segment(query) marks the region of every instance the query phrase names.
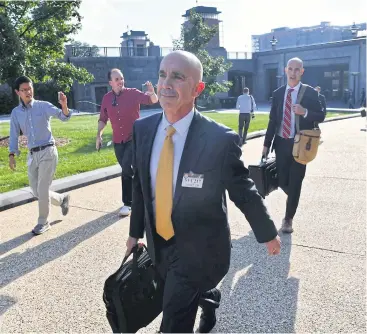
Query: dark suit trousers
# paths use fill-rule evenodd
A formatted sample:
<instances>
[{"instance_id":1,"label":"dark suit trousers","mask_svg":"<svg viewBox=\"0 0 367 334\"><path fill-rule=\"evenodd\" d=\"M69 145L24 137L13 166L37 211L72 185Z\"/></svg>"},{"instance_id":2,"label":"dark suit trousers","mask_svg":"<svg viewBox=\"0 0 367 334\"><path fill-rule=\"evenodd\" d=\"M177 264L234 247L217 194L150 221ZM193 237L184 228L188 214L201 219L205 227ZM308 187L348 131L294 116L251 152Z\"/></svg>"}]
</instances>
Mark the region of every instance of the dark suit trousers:
<instances>
[{"instance_id":1,"label":"dark suit trousers","mask_svg":"<svg viewBox=\"0 0 367 334\"><path fill-rule=\"evenodd\" d=\"M249 113L240 113L239 116L239 135L243 142L245 142L247 137L247 134L251 120L251 114Z\"/></svg>"},{"instance_id":2,"label":"dark suit trousers","mask_svg":"<svg viewBox=\"0 0 367 334\"><path fill-rule=\"evenodd\" d=\"M132 166L132 143L133 142L129 141L125 143L114 143L114 148L116 157L121 167L122 171L121 177L122 187L122 202L127 206L132 206L132 179L133 173Z\"/></svg>"},{"instance_id":3,"label":"dark suit trousers","mask_svg":"<svg viewBox=\"0 0 367 334\"><path fill-rule=\"evenodd\" d=\"M163 317L161 325L160 332L165 333L192 333L194 326L199 303L200 295L200 291L190 283L182 268L176 245L173 243L167 246L161 246L161 242L156 244L159 248L159 258L157 262L157 267L158 271L165 282L163 301Z\"/></svg>"},{"instance_id":4,"label":"dark suit trousers","mask_svg":"<svg viewBox=\"0 0 367 334\"><path fill-rule=\"evenodd\" d=\"M300 164L294 160L292 153L294 139L285 139L279 136L276 136L275 141L275 147L276 161L279 183L279 187L288 195L287 200L285 218L292 219L295 215L299 202L302 184L306 170L306 165Z\"/></svg>"}]
</instances>

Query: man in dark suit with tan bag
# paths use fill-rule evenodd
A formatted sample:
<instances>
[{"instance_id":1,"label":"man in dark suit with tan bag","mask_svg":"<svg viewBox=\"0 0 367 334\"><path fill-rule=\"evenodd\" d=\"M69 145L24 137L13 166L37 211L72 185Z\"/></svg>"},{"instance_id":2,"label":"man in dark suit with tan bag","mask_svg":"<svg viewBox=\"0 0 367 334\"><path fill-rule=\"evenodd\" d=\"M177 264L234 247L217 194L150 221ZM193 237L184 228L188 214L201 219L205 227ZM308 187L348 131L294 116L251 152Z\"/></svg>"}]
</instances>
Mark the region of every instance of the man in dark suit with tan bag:
<instances>
[{"instance_id":1,"label":"man in dark suit with tan bag","mask_svg":"<svg viewBox=\"0 0 367 334\"><path fill-rule=\"evenodd\" d=\"M306 170L306 163L301 163L296 161L294 155L294 139L300 131L311 130L318 126L318 123L323 122L325 114L319 100L317 92L311 87L301 83L301 78L304 72L303 63L301 59L297 58L293 58L288 61L285 71L287 78L287 84L274 91L272 97L272 105L269 117L269 121L262 154L265 158L268 155L269 149L272 146L271 152L275 148L277 170L279 182L279 185L287 195L287 199L285 215L282 224L281 231L285 233L293 233L293 221L299 202L302 184ZM304 94L300 100L299 93ZM297 129L297 122L299 127L299 132ZM313 148L317 151L317 147Z\"/></svg>"},{"instance_id":2,"label":"man in dark suit with tan bag","mask_svg":"<svg viewBox=\"0 0 367 334\"><path fill-rule=\"evenodd\" d=\"M133 166L134 172L132 213L130 223L130 236L127 242L127 253L146 232L149 255L156 266L165 283L163 299L163 318L160 332L192 332L199 303L203 309L198 332L209 332L215 324L215 310L210 307L210 303L202 304L203 300L211 300L218 304L220 299L220 292L215 288L228 271L230 263L231 247L231 237L228 223L226 197L226 189L230 198L245 215L253 230L258 242L266 244L269 255L277 255L280 251L280 241L274 224L270 217L264 204L241 160L240 138L235 132L203 116L194 109L194 100L204 89L206 85L202 82L203 68L197 57L190 53L182 51L175 51L166 56L161 62L159 74L158 89L159 100L164 112L135 121L133 136Z\"/></svg>"}]
</instances>

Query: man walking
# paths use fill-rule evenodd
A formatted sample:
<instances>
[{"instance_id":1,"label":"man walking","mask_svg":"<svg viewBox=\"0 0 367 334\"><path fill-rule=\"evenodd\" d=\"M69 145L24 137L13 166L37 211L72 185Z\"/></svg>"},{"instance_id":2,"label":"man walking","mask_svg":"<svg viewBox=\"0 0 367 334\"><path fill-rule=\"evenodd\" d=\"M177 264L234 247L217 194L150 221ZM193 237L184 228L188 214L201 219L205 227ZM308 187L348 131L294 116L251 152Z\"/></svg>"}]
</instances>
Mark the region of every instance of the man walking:
<instances>
[{"instance_id":1,"label":"man walking","mask_svg":"<svg viewBox=\"0 0 367 334\"><path fill-rule=\"evenodd\" d=\"M14 171L16 167L15 155L19 156L18 139L21 131L27 138L29 152L27 159L29 183L34 196L38 198L39 213L38 222L32 231L36 236L45 232L51 227L48 221L50 198L52 204L61 207L62 213L65 216L69 210L69 202L70 196L56 193L49 190L56 168L58 160L58 154L54 139L51 132L50 121L50 117L56 117L62 121L67 121L71 115L67 105L67 96L61 92L59 94L59 103L63 106L61 110L50 103L45 101L40 101L33 98L34 94L33 85L31 79L25 76L21 76L15 80L15 91L20 99L20 104L12 110L10 123L9 166Z\"/></svg>"},{"instance_id":2,"label":"man walking","mask_svg":"<svg viewBox=\"0 0 367 334\"><path fill-rule=\"evenodd\" d=\"M110 120L113 132L113 139L115 155L121 167L122 171L121 179L122 183L122 199L123 205L119 213L120 217L129 215L131 211L132 195L132 180L133 172L131 166L132 162L131 143L133 124L140 116L140 104L151 104L156 103L158 99L154 91L154 87L150 82L146 82L147 90L146 94L134 88L126 88L124 85L124 79L123 75L119 69L112 69L108 74L108 79L112 90L104 95L101 106L96 142L96 149L99 150L102 145L102 137L103 131L109 119Z\"/></svg>"},{"instance_id":3,"label":"man walking","mask_svg":"<svg viewBox=\"0 0 367 334\"><path fill-rule=\"evenodd\" d=\"M318 95L322 108L323 111L326 116L326 107L327 109L326 103L326 99L324 95L320 93L321 89L321 87L320 86L316 86L315 89L318 93Z\"/></svg>"},{"instance_id":4,"label":"man walking","mask_svg":"<svg viewBox=\"0 0 367 334\"><path fill-rule=\"evenodd\" d=\"M236 105L236 109L239 109L239 130L238 132L241 139L241 144L246 144L246 142L247 134L251 119L251 117L254 118L254 108L256 108L256 104L254 99L252 95L249 95L249 90L246 86L243 91L243 94L238 97Z\"/></svg>"},{"instance_id":5,"label":"man walking","mask_svg":"<svg viewBox=\"0 0 367 334\"><path fill-rule=\"evenodd\" d=\"M301 83L301 78L304 72L303 61L298 58L293 58L288 61L285 71L287 78L287 84L279 88L273 92L272 102L262 155L266 157L272 145L271 151L275 149L279 185L287 195L287 200L285 214L281 230L285 233L292 233L293 229L292 224L299 202L302 184L306 170L306 166L295 161L293 157L292 152L296 130L296 117L299 117L299 130L312 129L319 123L324 121L325 115L319 99L318 93L311 87L307 86L300 104L296 104L299 91L304 84Z\"/></svg>"},{"instance_id":6,"label":"man walking","mask_svg":"<svg viewBox=\"0 0 367 334\"><path fill-rule=\"evenodd\" d=\"M208 333L216 323L215 310L207 304L202 304L202 299L209 299L218 305L220 300L220 292L215 288L228 271L230 263L231 249L231 239L227 216L226 189L230 198L245 215L253 230L258 242L266 244L270 256L280 253L280 243L276 229L256 188L241 160L240 138L234 131L203 116L194 109L194 100L205 88L202 65L196 55L183 51L174 51L161 60L158 85L158 96L164 112L136 121L134 125L133 140L133 169L134 167L132 213L130 221L130 236L127 242L127 254L146 232L149 254L165 283L163 299L163 318L160 332L169 333L185 333L192 332L199 303L203 309L198 332Z\"/></svg>"}]
</instances>

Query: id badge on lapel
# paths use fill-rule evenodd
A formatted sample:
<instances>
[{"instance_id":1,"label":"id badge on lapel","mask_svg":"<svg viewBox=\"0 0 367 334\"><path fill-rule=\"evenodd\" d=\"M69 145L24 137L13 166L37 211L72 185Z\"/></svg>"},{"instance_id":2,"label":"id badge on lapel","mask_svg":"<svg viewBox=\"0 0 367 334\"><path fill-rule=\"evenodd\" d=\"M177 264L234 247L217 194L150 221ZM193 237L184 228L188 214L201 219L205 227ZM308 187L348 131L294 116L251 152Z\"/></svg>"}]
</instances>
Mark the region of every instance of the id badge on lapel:
<instances>
[{"instance_id":1,"label":"id badge on lapel","mask_svg":"<svg viewBox=\"0 0 367 334\"><path fill-rule=\"evenodd\" d=\"M184 173L181 186L183 187L190 188L203 188L204 176L203 174L196 174L192 172L188 172L190 173Z\"/></svg>"}]
</instances>

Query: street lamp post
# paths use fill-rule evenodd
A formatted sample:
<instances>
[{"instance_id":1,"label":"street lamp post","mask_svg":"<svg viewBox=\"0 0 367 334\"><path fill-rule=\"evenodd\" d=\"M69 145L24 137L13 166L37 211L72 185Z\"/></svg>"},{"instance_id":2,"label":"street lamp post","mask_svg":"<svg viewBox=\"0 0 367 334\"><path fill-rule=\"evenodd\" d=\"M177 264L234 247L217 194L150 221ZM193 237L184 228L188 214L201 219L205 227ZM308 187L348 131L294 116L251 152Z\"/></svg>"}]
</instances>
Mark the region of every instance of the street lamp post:
<instances>
[{"instance_id":1,"label":"street lamp post","mask_svg":"<svg viewBox=\"0 0 367 334\"><path fill-rule=\"evenodd\" d=\"M353 77L353 103L355 106L356 102L356 78L359 74L359 72L350 72L350 73Z\"/></svg>"},{"instance_id":2,"label":"street lamp post","mask_svg":"<svg viewBox=\"0 0 367 334\"><path fill-rule=\"evenodd\" d=\"M270 41L272 48L272 50L275 50L277 42L278 42L274 35L273 36L273 37L271 41Z\"/></svg>"}]
</instances>

